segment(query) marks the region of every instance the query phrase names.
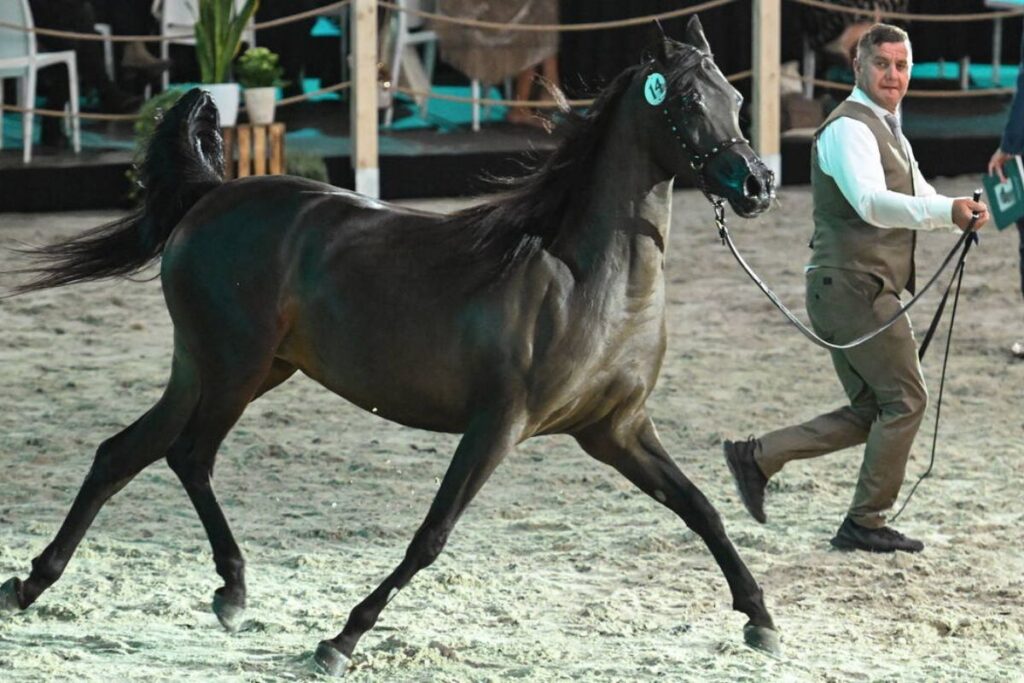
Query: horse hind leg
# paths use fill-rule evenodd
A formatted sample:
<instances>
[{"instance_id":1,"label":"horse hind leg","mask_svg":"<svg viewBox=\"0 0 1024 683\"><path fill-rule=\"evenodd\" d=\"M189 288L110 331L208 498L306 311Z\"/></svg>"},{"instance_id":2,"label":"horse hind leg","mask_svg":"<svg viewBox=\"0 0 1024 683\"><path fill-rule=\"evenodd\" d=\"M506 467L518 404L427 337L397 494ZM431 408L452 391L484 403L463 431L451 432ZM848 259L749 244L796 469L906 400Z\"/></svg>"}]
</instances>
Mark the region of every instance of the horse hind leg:
<instances>
[{"instance_id":1,"label":"horse hind leg","mask_svg":"<svg viewBox=\"0 0 1024 683\"><path fill-rule=\"evenodd\" d=\"M780 653L779 639L771 617L764 604L762 591L727 536L718 513L700 490L682 473L662 446L652 422L645 416L637 416L635 428L622 430L608 421L599 424L576 436L579 443L593 457L615 468L640 489L676 513L706 544L726 578L733 598L733 608L748 615L749 620L744 629L744 640L752 647L774 654Z\"/></svg>"},{"instance_id":2,"label":"horse hind leg","mask_svg":"<svg viewBox=\"0 0 1024 683\"><path fill-rule=\"evenodd\" d=\"M167 449L186 424L198 400L199 389L195 374L189 360L176 352L172 365L171 376L162 398L137 421L100 445L92 465L63 523L52 542L32 562L32 570L25 582L13 577L0 587L0 609L26 609L48 588L59 579L77 547L103 505L146 467L164 456Z\"/></svg>"},{"instance_id":3,"label":"horse hind leg","mask_svg":"<svg viewBox=\"0 0 1024 683\"><path fill-rule=\"evenodd\" d=\"M183 485L200 519L211 545L216 569L225 584L216 590L212 603L213 611L224 628L234 633L240 625L246 604L245 566L244 559L213 489L212 476L216 454L221 443L251 401L284 381L295 372L295 367L281 360L274 360L269 370L238 374L228 377L204 377L202 398L192 418L168 452L167 461Z\"/></svg>"}]
</instances>

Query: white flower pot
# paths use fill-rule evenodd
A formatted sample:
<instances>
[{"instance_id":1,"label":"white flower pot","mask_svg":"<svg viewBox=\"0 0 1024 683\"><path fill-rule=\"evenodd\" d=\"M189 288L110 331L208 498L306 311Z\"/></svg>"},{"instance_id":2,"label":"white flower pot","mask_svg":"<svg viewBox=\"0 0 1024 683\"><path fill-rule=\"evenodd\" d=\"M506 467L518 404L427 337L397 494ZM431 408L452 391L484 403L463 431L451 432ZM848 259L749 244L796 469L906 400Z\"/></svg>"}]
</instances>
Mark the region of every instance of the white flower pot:
<instances>
[{"instance_id":1,"label":"white flower pot","mask_svg":"<svg viewBox=\"0 0 1024 683\"><path fill-rule=\"evenodd\" d=\"M240 86L236 83L220 83L216 84L205 84L201 87L210 93L219 112L220 124L223 128L236 125L240 99Z\"/></svg>"},{"instance_id":2,"label":"white flower pot","mask_svg":"<svg viewBox=\"0 0 1024 683\"><path fill-rule=\"evenodd\" d=\"M274 122L277 88L273 87L246 88L244 93L247 115L250 123L257 125L264 125Z\"/></svg>"}]
</instances>

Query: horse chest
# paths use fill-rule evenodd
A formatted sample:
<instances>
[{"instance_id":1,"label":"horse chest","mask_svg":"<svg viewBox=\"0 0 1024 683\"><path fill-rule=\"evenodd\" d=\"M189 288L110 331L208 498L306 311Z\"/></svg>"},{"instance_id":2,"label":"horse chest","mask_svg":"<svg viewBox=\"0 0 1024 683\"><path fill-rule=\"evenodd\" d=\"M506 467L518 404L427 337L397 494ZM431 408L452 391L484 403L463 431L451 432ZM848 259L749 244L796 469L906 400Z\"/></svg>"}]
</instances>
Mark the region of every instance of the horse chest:
<instances>
[{"instance_id":1,"label":"horse chest","mask_svg":"<svg viewBox=\"0 0 1024 683\"><path fill-rule=\"evenodd\" d=\"M546 431L581 423L603 414L631 396L646 395L653 386L659 371L665 348L665 329L661 290L656 288L651 296L633 298L627 295L628 286L623 282L617 292L607 292L603 300L581 296L565 320L571 321L544 344L535 346L532 365L527 372L535 421Z\"/></svg>"}]
</instances>

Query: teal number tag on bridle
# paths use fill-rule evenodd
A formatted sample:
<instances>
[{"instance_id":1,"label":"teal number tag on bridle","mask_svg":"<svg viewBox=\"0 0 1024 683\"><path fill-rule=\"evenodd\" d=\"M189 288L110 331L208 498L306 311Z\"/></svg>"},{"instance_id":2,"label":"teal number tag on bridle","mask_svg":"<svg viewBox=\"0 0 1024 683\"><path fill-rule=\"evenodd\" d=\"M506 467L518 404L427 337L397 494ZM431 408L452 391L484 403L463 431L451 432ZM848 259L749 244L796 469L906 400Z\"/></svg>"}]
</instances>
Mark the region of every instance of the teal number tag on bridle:
<instances>
[{"instance_id":1,"label":"teal number tag on bridle","mask_svg":"<svg viewBox=\"0 0 1024 683\"><path fill-rule=\"evenodd\" d=\"M648 75L645 83L644 92L646 100L650 105L655 106L659 105L664 101L666 94L666 82L664 76L659 73L655 72Z\"/></svg>"}]
</instances>

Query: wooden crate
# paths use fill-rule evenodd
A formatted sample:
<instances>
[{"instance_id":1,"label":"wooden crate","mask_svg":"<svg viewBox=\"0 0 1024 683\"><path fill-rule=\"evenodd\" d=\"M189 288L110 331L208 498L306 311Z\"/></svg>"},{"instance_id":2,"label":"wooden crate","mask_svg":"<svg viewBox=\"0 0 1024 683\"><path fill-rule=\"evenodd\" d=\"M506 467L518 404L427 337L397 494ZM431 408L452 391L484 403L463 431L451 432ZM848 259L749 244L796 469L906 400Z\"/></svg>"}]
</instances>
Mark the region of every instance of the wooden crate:
<instances>
[{"instance_id":1,"label":"wooden crate","mask_svg":"<svg viewBox=\"0 0 1024 683\"><path fill-rule=\"evenodd\" d=\"M279 122L266 125L239 124L238 126L222 128L222 135L224 143L225 179L246 177L252 175L268 175L283 174L285 170L285 124Z\"/></svg>"}]
</instances>

